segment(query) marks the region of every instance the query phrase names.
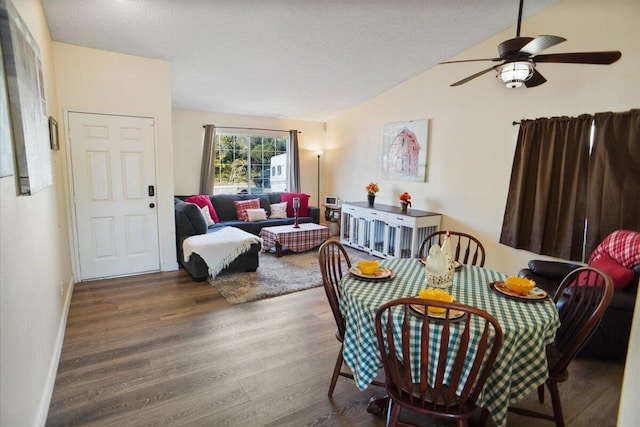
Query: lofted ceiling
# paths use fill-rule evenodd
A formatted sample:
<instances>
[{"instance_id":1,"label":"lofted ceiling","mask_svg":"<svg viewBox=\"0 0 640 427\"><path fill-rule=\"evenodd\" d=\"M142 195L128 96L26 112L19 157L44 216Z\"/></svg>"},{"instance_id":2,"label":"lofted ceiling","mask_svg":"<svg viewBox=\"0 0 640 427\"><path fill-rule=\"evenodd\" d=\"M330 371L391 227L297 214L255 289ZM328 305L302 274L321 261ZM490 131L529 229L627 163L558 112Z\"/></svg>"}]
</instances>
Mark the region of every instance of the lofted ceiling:
<instances>
[{"instance_id":1,"label":"lofted ceiling","mask_svg":"<svg viewBox=\"0 0 640 427\"><path fill-rule=\"evenodd\" d=\"M160 0L42 0L52 39L59 42L145 57L171 61L173 107L206 111L304 120L325 121L454 56L490 37L515 25L518 8L518 0ZM531 0L525 3L523 16L528 17L558 0ZM452 82L459 77L452 67Z\"/></svg>"}]
</instances>

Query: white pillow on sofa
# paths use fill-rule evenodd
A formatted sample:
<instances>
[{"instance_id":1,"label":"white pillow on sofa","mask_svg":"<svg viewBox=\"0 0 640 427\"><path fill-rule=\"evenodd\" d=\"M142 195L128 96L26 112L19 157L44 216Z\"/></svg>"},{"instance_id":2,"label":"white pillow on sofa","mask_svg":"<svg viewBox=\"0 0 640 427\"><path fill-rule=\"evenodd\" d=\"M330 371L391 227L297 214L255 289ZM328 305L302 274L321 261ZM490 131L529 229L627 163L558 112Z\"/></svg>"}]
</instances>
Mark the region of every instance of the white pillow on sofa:
<instances>
[{"instance_id":1,"label":"white pillow on sofa","mask_svg":"<svg viewBox=\"0 0 640 427\"><path fill-rule=\"evenodd\" d=\"M248 216L248 221L252 222L255 221L262 221L267 219L265 209L246 209L246 212Z\"/></svg>"},{"instance_id":2,"label":"white pillow on sofa","mask_svg":"<svg viewBox=\"0 0 640 427\"><path fill-rule=\"evenodd\" d=\"M203 216L208 227L215 224L215 223L211 217L211 215L207 206L203 206L202 208L199 208Z\"/></svg>"},{"instance_id":3,"label":"white pillow on sofa","mask_svg":"<svg viewBox=\"0 0 640 427\"><path fill-rule=\"evenodd\" d=\"M270 207L271 213L270 218L287 218L287 201L279 203L273 204L270 205Z\"/></svg>"}]
</instances>

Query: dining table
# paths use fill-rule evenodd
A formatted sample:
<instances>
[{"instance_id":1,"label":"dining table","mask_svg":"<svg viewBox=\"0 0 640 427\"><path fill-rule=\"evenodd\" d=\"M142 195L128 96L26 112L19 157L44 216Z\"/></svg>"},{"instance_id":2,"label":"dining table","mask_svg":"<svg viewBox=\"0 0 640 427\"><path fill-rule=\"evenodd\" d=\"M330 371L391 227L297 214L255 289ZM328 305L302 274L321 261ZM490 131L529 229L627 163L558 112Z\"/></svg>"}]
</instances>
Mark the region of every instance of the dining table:
<instances>
[{"instance_id":1,"label":"dining table","mask_svg":"<svg viewBox=\"0 0 640 427\"><path fill-rule=\"evenodd\" d=\"M506 426L509 406L522 399L546 381L548 377L547 359L545 349L548 343L552 343L560 323L557 308L550 296L536 287L531 297L520 297L495 287L506 280L506 274L478 266L463 265L453 274L453 284L445 290L454 296L455 301L485 310L497 319L503 331L503 341L492 371L480 394L477 405L487 409L497 426ZM361 390L366 389L383 368L375 330L375 316L378 309L383 303L399 298L417 296L420 290L427 288L425 267L419 258L398 258L380 260L380 269L388 269L388 277L370 278L360 274L354 266L353 272L344 276L340 283L340 309L346 323L343 353L345 362L352 370L356 386ZM416 322L421 320L416 316Z\"/></svg>"}]
</instances>

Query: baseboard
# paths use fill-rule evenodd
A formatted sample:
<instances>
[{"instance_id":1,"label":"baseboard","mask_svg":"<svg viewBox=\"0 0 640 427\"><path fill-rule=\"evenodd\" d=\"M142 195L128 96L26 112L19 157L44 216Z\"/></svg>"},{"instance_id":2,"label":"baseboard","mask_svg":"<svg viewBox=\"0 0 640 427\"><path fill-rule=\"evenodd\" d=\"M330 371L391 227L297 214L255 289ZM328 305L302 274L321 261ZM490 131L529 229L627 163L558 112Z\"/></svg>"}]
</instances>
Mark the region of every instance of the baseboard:
<instances>
[{"instance_id":1,"label":"baseboard","mask_svg":"<svg viewBox=\"0 0 640 427\"><path fill-rule=\"evenodd\" d=\"M63 309L54 346L52 353L46 380L43 389L36 419L36 426L45 426L56 378L58 365L59 363L65 334L68 315L70 307L70 303L74 288L74 279L71 275L66 291Z\"/></svg>"},{"instance_id":2,"label":"baseboard","mask_svg":"<svg viewBox=\"0 0 640 427\"><path fill-rule=\"evenodd\" d=\"M163 262L161 266L161 270L162 272L167 271L174 271L179 269L179 265L176 260L172 262Z\"/></svg>"}]
</instances>

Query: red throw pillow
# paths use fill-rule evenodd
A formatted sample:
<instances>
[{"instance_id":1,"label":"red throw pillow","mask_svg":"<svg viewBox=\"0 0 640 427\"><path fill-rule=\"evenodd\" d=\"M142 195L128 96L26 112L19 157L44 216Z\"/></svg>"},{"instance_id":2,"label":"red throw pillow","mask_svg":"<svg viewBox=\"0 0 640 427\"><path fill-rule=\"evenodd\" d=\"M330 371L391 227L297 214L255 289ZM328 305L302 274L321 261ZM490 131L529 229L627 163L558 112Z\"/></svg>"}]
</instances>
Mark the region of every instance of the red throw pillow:
<instances>
[{"instance_id":1,"label":"red throw pillow","mask_svg":"<svg viewBox=\"0 0 640 427\"><path fill-rule=\"evenodd\" d=\"M298 210L298 217L304 217L308 216L308 211L309 199L310 195L302 193L298 193L283 192L281 195L281 202L287 202L287 217L294 217L293 198L300 198L300 206Z\"/></svg>"},{"instance_id":2,"label":"red throw pillow","mask_svg":"<svg viewBox=\"0 0 640 427\"><path fill-rule=\"evenodd\" d=\"M620 264L614 259L604 252L600 257L589 264L589 266L600 270L608 274L612 278L613 284L615 290L621 290L628 286L633 278L634 274L632 270L626 268ZM586 272L580 275L580 283L586 280Z\"/></svg>"},{"instance_id":3,"label":"red throw pillow","mask_svg":"<svg viewBox=\"0 0 640 427\"><path fill-rule=\"evenodd\" d=\"M185 199L185 202L197 204L196 205L201 208L206 206L209 210L210 215L212 220L216 223L218 223L219 219L215 210L211 202L211 199L206 195L194 195L196 196L191 196Z\"/></svg>"},{"instance_id":4,"label":"red throw pillow","mask_svg":"<svg viewBox=\"0 0 640 427\"><path fill-rule=\"evenodd\" d=\"M248 215L245 209L260 209L260 199L248 199L250 200L234 201L234 203L238 220L243 221L249 221Z\"/></svg>"}]
</instances>

